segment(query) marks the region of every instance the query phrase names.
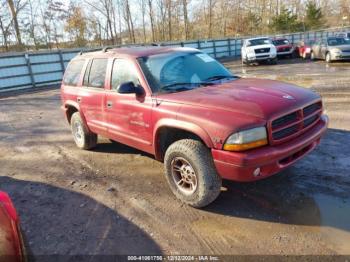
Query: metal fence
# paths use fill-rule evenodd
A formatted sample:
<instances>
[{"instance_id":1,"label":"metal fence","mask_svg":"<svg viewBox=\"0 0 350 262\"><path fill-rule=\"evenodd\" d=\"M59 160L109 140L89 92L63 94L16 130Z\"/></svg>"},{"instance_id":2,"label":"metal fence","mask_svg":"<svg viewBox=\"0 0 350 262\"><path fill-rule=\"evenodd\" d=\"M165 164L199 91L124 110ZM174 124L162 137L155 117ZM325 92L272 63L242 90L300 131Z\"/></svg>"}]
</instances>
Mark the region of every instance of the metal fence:
<instances>
[{"instance_id":1,"label":"metal fence","mask_svg":"<svg viewBox=\"0 0 350 262\"><path fill-rule=\"evenodd\" d=\"M32 52L9 54L4 54L0 55L0 93L2 92L30 88L55 85L59 84L61 80L66 67L69 61L81 51L81 49L71 49L69 50L41 51L37 52ZM231 38L207 40L203 40L180 42L165 42L160 44L163 46L172 46L193 47L201 50L216 58L223 58L225 57L236 58L240 57L242 43L245 38ZM277 36L285 37L293 43L302 40L309 40L324 39L338 32L345 31L350 31L350 27L342 27L316 31L279 35ZM271 37L277 37L274 35Z\"/></svg>"}]
</instances>

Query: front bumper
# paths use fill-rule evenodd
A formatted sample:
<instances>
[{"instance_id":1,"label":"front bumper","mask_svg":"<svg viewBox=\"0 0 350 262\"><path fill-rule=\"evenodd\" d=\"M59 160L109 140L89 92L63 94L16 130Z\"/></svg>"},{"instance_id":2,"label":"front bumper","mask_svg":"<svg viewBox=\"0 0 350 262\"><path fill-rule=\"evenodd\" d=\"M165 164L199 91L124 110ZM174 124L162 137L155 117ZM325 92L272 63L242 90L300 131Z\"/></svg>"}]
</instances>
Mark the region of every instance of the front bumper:
<instances>
[{"instance_id":1,"label":"front bumper","mask_svg":"<svg viewBox=\"0 0 350 262\"><path fill-rule=\"evenodd\" d=\"M288 51L278 51L277 54L279 56L289 55L293 54L294 50L292 49Z\"/></svg>"},{"instance_id":2,"label":"front bumper","mask_svg":"<svg viewBox=\"0 0 350 262\"><path fill-rule=\"evenodd\" d=\"M222 178L237 181L246 182L258 180L274 175L297 161L313 150L320 142L321 137L326 131L328 124L328 118L326 115L322 115L319 122L313 127L305 133L298 137L286 143L274 146L268 146L250 150L243 152L234 152L212 149L212 154L217 171ZM256 176L252 173L258 168L260 168L260 174Z\"/></svg>"},{"instance_id":3,"label":"front bumper","mask_svg":"<svg viewBox=\"0 0 350 262\"><path fill-rule=\"evenodd\" d=\"M265 61L270 61L276 59L276 56L270 56L270 54L263 54L265 55L261 55L252 57L248 57L247 60L249 62Z\"/></svg>"},{"instance_id":4,"label":"front bumper","mask_svg":"<svg viewBox=\"0 0 350 262\"><path fill-rule=\"evenodd\" d=\"M350 60L350 54L332 54L332 60L339 60L337 61L346 60Z\"/></svg>"}]
</instances>

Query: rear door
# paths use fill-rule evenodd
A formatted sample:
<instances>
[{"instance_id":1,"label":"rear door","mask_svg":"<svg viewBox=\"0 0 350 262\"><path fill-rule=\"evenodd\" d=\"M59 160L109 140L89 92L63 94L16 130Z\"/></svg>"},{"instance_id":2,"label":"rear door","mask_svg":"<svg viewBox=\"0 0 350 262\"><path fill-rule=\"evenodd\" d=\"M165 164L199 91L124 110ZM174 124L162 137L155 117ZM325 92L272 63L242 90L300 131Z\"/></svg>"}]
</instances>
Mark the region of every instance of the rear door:
<instances>
[{"instance_id":1,"label":"rear door","mask_svg":"<svg viewBox=\"0 0 350 262\"><path fill-rule=\"evenodd\" d=\"M151 123L152 105L152 99L150 95L142 94L144 95L128 94L120 94L117 90L120 84L127 82L132 82L136 85L140 86L142 76L140 74L136 63L127 59L121 59L117 58L113 62L111 73L110 90L107 94L105 106L105 109L107 117L109 137L117 141L140 149L147 152L151 152L152 138L152 127Z\"/></svg>"},{"instance_id":2,"label":"rear door","mask_svg":"<svg viewBox=\"0 0 350 262\"><path fill-rule=\"evenodd\" d=\"M105 133L107 129L106 124L106 118L104 110L104 106L106 97L105 87L106 77L106 72L108 60L107 58L96 58L90 60L87 66L84 77L82 90L77 98L78 103L80 103L80 106L89 127L93 132L101 134Z\"/></svg>"}]
</instances>

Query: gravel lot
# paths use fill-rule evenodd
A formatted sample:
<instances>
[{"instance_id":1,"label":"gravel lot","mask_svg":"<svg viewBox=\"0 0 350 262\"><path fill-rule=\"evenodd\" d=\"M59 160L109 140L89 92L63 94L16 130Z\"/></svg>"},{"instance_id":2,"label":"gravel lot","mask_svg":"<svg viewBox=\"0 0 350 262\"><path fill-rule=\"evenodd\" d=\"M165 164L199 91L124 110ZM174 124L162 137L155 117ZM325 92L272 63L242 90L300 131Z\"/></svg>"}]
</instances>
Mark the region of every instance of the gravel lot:
<instances>
[{"instance_id":1,"label":"gravel lot","mask_svg":"<svg viewBox=\"0 0 350 262\"><path fill-rule=\"evenodd\" d=\"M0 100L0 189L8 192L12 197L20 215L24 234L30 251L38 261L45 261L43 255L58 254L62 255L117 254L307 254L350 254L350 63L339 63L327 65L323 62L304 62L300 60L284 60L275 66L256 66L242 67L239 61L224 63L235 73L244 77L261 77L296 83L306 88L311 88L323 95L327 113L330 117L330 129L319 147L311 154L287 170L269 179L249 184L224 181L226 189L213 204L201 211L181 204L172 194L166 183L162 165L147 154L120 144L112 144L106 139L100 137L98 147L93 151L81 151L76 148L60 108L59 89L6 97Z\"/></svg>"}]
</instances>

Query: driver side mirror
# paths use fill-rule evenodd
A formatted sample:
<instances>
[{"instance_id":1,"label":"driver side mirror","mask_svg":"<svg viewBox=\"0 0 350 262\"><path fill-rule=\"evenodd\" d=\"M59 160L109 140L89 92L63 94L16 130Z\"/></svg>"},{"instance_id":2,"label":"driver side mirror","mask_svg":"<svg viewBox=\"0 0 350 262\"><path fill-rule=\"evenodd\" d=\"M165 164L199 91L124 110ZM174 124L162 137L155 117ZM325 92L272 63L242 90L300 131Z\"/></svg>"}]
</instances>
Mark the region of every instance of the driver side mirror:
<instances>
[{"instance_id":1,"label":"driver side mirror","mask_svg":"<svg viewBox=\"0 0 350 262\"><path fill-rule=\"evenodd\" d=\"M137 95L142 95L144 94L144 90L143 89L140 85L136 85L132 82L131 81L129 82L125 82L119 85L118 89L117 87L117 92L121 94L131 94L133 93Z\"/></svg>"}]
</instances>

